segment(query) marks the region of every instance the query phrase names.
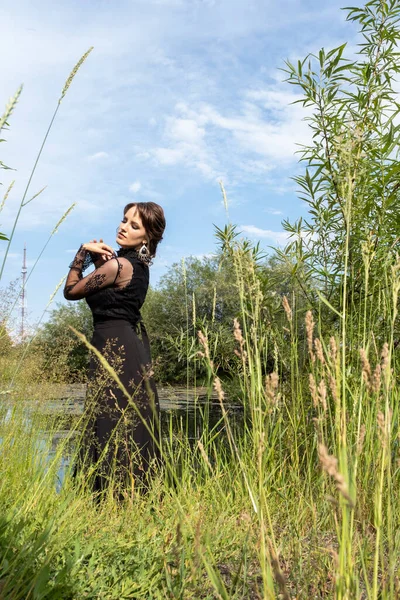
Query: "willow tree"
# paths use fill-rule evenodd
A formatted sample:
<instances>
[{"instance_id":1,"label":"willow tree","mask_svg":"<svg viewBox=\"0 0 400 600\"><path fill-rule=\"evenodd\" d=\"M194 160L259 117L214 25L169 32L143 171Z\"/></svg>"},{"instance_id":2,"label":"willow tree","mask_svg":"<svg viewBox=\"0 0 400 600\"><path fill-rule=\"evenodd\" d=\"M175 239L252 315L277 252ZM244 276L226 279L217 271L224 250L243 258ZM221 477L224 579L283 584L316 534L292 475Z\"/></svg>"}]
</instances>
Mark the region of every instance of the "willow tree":
<instances>
[{"instance_id":1,"label":"willow tree","mask_svg":"<svg viewBox=\"0 0 400 600\"><path fill-rule=\"evenodd\" d=\"M400 38L400 6L397 0L372 0L361 7L347 7L347 20L358 24L362 38L356 54L346 58L346 43L329 51L321 49L318 54L312 54L294 64L286 62L287 81L301 91L300 103L311 112L307 119L312 132L312 142L300 148L301 160L306 163L305 174L294 178L301 191L300 196L308 207L308 216L294 223L284 222L284 227L291 235L290 243L280 257L294 259L293 273L306 288L311 281L319 296L330 309L332 315L343 315L343 311L363 308L364 324L373 322L385 316L384 295L389 283L385 278L386 269L394 260L399 247L400 215L398 208L400 185L400 164L399 160L400 126L398 94L396 77L400 70L398 45Z\"/></svg>"}]
</instances>

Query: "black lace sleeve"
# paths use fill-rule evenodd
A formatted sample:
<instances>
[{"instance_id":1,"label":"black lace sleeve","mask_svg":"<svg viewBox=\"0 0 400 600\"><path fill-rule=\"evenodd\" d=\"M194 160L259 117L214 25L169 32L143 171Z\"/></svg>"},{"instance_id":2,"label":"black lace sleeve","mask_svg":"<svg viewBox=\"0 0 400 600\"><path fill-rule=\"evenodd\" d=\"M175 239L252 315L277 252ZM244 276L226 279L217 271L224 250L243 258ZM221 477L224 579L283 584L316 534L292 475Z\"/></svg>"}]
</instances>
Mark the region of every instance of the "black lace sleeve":
<instances>
[{"instance_id":1,"label":"black lace sleeve","mask_svg":"<svg viewBox=\"0 0 400 600\"><path fill-rule=\"evenodd\" d=\"M94 254L83 249L82 244L78 250L78 251L73 260L69 266L70 269L74 269L79 270L83 272L88 268L95 263L98 257Z\"/></svg>"},{"instance_id":2,"label":"black lace sleeve","mask_svg":"<svg viewBox=\"0 0 400 600\"><path fill-rule=\"evenodd\" d=\"M78 300L88 296L105 287L113 285L119 276L121 270L119 262L116 258L110 260L105 263L86 277L82 278L82 266L84 262L84 256L78 257L79 251L70 268L71 269L66 282L64 290L64 297L68 300Z\"/></svg>"}]
</instances>

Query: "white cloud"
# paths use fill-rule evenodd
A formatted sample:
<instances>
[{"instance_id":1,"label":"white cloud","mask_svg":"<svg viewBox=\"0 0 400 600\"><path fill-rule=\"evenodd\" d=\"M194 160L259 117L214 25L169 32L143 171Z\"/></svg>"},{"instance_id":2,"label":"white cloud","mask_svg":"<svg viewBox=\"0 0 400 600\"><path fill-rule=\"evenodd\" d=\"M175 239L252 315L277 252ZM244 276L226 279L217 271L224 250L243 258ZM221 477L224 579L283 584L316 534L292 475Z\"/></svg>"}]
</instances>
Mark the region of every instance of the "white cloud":
<instances>
[{"instance_id":1,"label":"white cloud","mask_svg":"<svg viewBox=\"0 0 400 600\"><path fill-rule=\"evenodd\" d=\"M181 149L177 148L164 148L160 147L153 150L150 155L153 154L153 155L161 165L175 165L184 160L184 153Z\"/></svg>"},{"instance_id":2,"label":"white cloud","mask_svg":"<svg viewBox=\"0 0 400 600\"><path fill-rule=\"evenodd\" d=\"M176 104L174 113L166 118L163 136L165 144L147 150L148 156L159 165L168 166L188 166L200 172L205 179L215 179L223 173L232 182L253 180L258 177L264 177L268 171L288 168L298 161L296 153L299 143L307 143L310 138L310 131L303 118L308 114L301 106L292 103L299 99L298 95L284 90L282 85L274 82L268 88L244 89L240 92L241 102L235 110L215 106L206 102L190 104L182 102Z\"/></svg>"},{"instance_id":3,"label":"white cloud","mask_svg":"<svg viewBox=\"0 0 400 600\"><path fill-rule=\"evenodd\" d=\"M197 122L193 119L171 118L167 126L169 137L179 143L186 144L190 146L202 144L204 138L205 132L204 128L199 126Z\"/></svg>"},{"instance_id":4,"label":"white cloud","mask_svg":"<svg viewBox=\"0 0 400 600\"><path fill-rule=\"evenodd\" d=\"M243 232L247 234L251 237L256 238L268 239L279 245L283 245L287 243L289 236L288 232L282 231L275 231L263 229L257 227L252 225L243 225L238 228Z\"/></svg>"},{"instance_id":5,"label":"white cloud","mask_svg":"<svg viewBox=\"0 0 400 600\"><path fill-rule=\"evenodd\" d=\"M283 212L280 210L274 208L268 207L264 209L264 213L265 212L272 215L283 215Z\"/></svg>"},{"instance_id":6,"label":"white cloud","mask_svg":"<svg viewBox=\"0 0 400 600\"><path fill-rule=\"evenodd\" d=\"M214 156L212 147L210 147L205 138L206 134L205 128L194 118L181 118L181 116L171 116L166 119L164 138L168 145L154 148L149 152L150 157L160 165L167 166L171 166L182 165L191 167L200 172L205 179L216 179L222 174L218 169L217 162ZM180 104L176 107L180 112Z\"/></svg>"},{"instance_id":7,"label":"white cloud","mask_svg":"<svg viewBox=\"0 0 400 600\"><path fill-rule=\"evenodd\" d=\"M107 158L108 158L109 154L103 151L100 151L87 157L89 161L94 161L101 160Z\"/></svg>"},{"instance_id":8,"label":"white cloud","mask_svg":"<svg viewBox=\"0 0 400 600\"><path fill-rule=\"evenodd\" d=\"M142 186L141 185L140 181L134 181L129 187L129 191L133 193L138 193Z\"/></svg>"}]
</instances>

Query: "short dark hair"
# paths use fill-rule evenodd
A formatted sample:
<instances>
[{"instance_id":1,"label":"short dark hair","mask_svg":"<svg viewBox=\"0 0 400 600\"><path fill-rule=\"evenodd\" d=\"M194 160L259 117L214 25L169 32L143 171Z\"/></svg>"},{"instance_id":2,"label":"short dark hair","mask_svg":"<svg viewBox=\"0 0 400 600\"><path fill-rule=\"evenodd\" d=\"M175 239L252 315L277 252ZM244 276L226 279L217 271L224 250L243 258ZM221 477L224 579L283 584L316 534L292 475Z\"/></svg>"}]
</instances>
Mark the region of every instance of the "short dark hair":
<instances>
[{"instance_id":1,"label":"short dark hair","mask_svg":"<svg viewBox=\"0 0 400 600\"><path fill-rule=\"evenodd\" d=\"M134 207L136 207L144 227L149 238L148 243L149 250L151 257L155 256L158 243L163 239L163 234L166 226L166 222L163 210L161 206L153 202L138 202L127 204L124 209L124 216L127 211Z\"/></svg>"}]
</instances>

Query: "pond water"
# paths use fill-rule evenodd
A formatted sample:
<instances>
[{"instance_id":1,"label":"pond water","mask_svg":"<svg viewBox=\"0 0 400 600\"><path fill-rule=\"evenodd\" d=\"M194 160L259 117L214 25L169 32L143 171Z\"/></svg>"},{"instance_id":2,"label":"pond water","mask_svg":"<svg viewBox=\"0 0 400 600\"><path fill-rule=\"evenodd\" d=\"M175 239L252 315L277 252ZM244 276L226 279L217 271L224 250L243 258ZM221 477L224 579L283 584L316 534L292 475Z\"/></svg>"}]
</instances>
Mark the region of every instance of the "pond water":
<instances>
[{"instance_id":1,"label":"pond water","mask_svg":"<svg viewBox=\"0 0 400 600\"><path fill-rule=\"evenodd\" d=\"M205 429L218 432L225 438L225 426L220 403L214 394L210 396L204 388L191 389L181 388L160 388L159 392L160 402L160 418L162 437L168 439L177 435L184 435L192 445L202 437ZM74 449L73 436L71 432L77 420L84 410L85 386L62 386L54 390L55 398L44 404L45 408L41 408L39 412L60 418L60 429L49 432L43 431L43 436L39 441L39 445L44 448L51 448L47 453L46 461L55 457L60 443L64 443L67 437L72 441L66 446L62 456L58 473L57 489L59 490L70 465L70 459ZM229 417L231 426L235 428L240 427L243 422L243 406L228 402L224 405ZM8 419L12 409L10 407L3 418ZM37 409L36 403L31 412L31 417ZM29 408L26 415L29 420Z\"/></svg>"}]
</instances>

